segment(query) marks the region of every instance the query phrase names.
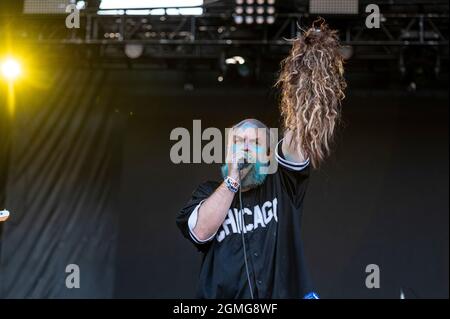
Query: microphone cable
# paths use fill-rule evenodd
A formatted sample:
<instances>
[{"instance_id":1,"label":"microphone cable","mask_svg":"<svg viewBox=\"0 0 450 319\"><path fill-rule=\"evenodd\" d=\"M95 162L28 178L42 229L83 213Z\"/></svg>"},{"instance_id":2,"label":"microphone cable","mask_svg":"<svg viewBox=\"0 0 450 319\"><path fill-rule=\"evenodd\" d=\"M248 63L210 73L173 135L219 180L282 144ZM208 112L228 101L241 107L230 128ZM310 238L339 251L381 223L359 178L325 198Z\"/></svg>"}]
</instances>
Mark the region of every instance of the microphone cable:
<instances>
[{"instance_id":1,"label":"microphone cable","mask_svg":"<svg viewBox=\"0 0 450 319\"><path fill-rule=\"evenodd\" d=\"M239 173L239 185L240 183L239 192L239 200L241 215L241 235L244 254L244 259L246 271L247 278L250 290L251 299L254 299L253 291L249 272L248 265L245 242L244 229L245 225L244 224L244 215L242 198L241 175L241 171L242 167L239 167L238 171Z\"/></svg>"}]
</instances>

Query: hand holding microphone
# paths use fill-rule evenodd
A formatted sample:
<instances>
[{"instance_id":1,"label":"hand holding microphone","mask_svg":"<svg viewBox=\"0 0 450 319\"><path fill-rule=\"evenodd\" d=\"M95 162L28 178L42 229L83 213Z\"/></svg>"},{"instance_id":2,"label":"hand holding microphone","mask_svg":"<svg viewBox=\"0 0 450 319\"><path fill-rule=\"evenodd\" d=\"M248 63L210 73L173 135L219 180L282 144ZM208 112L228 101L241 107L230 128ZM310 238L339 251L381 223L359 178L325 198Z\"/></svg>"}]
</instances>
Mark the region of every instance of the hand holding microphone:
<instances>
[{"instance_id":1,"label":"hand holding microphone","mask_svg":"<svg viewBox=\"0 0 450 319\"><path fill-rule=\"evenodd\" d=\"M238 170L242 170L250 165L250 163L246 160L248 159L243 158L238 161Z\"/></svg>"},{"instance_id":2,"label":"hand holding microphone","mask_svg":"<svg viewBox=\"0 0 450 319\"><path fill-rule=\"evenodd\" d=\"M246 174L245 169L249 167L250 165L249 159L248 157L248 153L241 150L240 150L236 152L230 152L227 157L227 160L229 172L230 176L236 179L239 178L239 172L240 174L242 179Z\"/></svg>"}]
</instances>

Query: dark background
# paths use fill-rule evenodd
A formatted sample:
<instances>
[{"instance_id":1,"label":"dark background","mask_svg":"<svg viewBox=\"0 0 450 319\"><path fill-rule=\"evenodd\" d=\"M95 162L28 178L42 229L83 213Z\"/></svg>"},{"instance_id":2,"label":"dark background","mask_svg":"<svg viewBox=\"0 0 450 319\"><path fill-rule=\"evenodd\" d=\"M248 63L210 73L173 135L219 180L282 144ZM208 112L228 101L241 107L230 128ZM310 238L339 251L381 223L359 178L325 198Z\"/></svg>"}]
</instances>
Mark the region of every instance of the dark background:
<instances>
[{"instance_id":1,"label":"dark background","mask_svg":"<svg viewBox=\"0 0 450 319\"><path fill-rule=\"evenodd\" d=\"M376 91L353 93L351 89L343 108L343 128L339 134L333 157L320 170L313 173L305 204L304 235L306 254L318 292L325 298L398 298L402 286L409 297L448 297L448 102L446 94L424 95L393 92L379 96ZM194 247L180 235L174 223L176 211L188 200L191 191L203 180L220 178L218 165L193 164L175 165L170 162L169 153L172 143L168 139L171 129L180 126L192 130L192 119L202 119L202 129L212 126L224 128L248 116L254 116L275 127L279 123L274 89L269 88L250 91L227 91L213 90L168 96L154 95L136 85L125 94L123 105L127 100L134 115L128 117L128 126L125 132L123 166L116 288L116 297L193 297L200 258ZM381 271L381 290L365 288L365 266L372 263L379 264Z\"/></svg>"},{"instance_id":2,"label":"dark background","mask_svg":"<svg viewBox=\"0 0 450 319\"><path fill-rule=\"evenodd\" d=\"M43 205L26 196L36 183L32 178L24 184L14 180L16 165L10 165L9 187L6 191L6 203L13 215L4 225L2 241L2 268L3 294L8 297L82 297L159 298L193 297L201 256L192 245L182 237L175 224L175 215L188 199L193 189L203 180L219 178L219 166L202 164L172 164L168 155L174 142L169 140L170 131L176 127L185 127L192 132L192 119L202 119L202 129L212 126L223 129L246 117L257 117L273 127L278 126L277 91L269 86L265 88L225 89L218 84L189 91L183 90L183 81L174 79L164 81L153 71L105 71L86 107L91 107L92 133L107 134L112 140L103 146L88 149L83 157L71 147L64 152L90 166L97 162L95 154L107 152L112 157L106 162L102 158L96 165L107 170L96 186L81 180L66 182L69 189L80 188L78 195L109 187L107 196L94 195L91 202L81 201L83 219L69 225L64 216L77 215L76 199L71 191L64 197L52 194L58 186L51 186L43 195L48 197ZM398 298L402 287L408 297L435 298L448 297L448 97L446 92L418 92L374 90L352 90L351 82L343 108L343 120L332 156L320 170L313 172L305 203L304 236L306 255L317 290L323 298ZM81 268L93 273L94 278L82 277L82 288L75 294L62 291L49 293L35 285L26 289L14 283L11 273L20 278L28 277L37 264L56 261L61 264L72 262L83 264ZM58 94L53 90L34 89L18 102L16 118L5 121L12 124L13 148L26 139L32 145L33 135L18 124L20 119L43 112L46 103L35 98L57 95L53 106L75 111L65 115L68 121L81 115L83 108L74 102L73 107L63 102L77 97L83 87L88 87L93 83L87 82L79 88ZM87 227L94 227L79 253L64 255L51 255L43 262L42 257L51 243L62 239L52 234L52 230L64 229L71 247L80 246L79 231L85 231ZM374 263L381 268L381 288L369 290L365 286L365 266ZM50 108L41 120L38 135L47 129L45 138L60 134L63 128L51 127L50 115L56 110ZM46 148L46 139L36 148L27 152L46 158L63 151L58 148ZM32 159L28 159L28 171L42 176L44 186L54 164L45 173ZM49 185L56 180L67 180L66 172L74 171L73 164L63 164ZM40 277L43 273L52 278L56 270L63 279L65 269L52 265L41 269ZM68 70L65 76L93 77L91 70ZM85 145L98 140L97 136L88 134L77 143ZM98 118L112 118L114 130L102 123ZM107 249L100 244L112 235L113 240ZM53 224L47 215L64 217ZM13 153L14 163L25 161ZM42 246L34 247L33 240L43 241ZM98 274L103 274L108 283L100 281ZM64 208L48 211L52 205ZM106 257L99 258L98 252L105 252ZM104 267L109 267L111 272L106 276ZM91 279L94 287L85 288ZM98 225L110 227L101 231ZM75 121L75 134L80 134Z\"/></svg>"}]
</instances>

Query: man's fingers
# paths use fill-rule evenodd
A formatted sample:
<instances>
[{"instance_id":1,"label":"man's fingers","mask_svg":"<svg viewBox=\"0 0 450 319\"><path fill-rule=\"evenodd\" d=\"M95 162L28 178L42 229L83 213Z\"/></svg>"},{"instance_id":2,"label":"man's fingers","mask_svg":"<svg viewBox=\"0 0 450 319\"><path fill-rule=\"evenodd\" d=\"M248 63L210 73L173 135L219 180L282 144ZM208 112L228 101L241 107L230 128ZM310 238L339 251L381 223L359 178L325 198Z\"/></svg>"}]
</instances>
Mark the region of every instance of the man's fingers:
<instances>
[{"instance_id":1,"label":"man's fingers","mask_svg":"<svg viewBox=\"0 0 450 319\"><path fill-rule=\"evenodd\" d=\"M236 151L229 154L231 155L227 158L227 163L234 163L234 164L238 163L243 159L249 161L247 153L241 150Z\"/></svg>"}]
</instances>

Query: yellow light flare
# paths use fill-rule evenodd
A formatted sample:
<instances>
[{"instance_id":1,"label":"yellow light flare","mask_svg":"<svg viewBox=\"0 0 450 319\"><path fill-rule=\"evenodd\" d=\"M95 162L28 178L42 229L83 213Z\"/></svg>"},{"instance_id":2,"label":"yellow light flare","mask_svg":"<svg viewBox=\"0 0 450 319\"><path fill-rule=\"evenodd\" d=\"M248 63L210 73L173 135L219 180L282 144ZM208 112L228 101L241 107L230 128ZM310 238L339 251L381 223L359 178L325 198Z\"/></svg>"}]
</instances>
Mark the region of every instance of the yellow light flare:
<instances>
[{"instance_id":1,"label":"yellow light flare","mask_svg":"<svg viewBox=\"0 0 450 319\"><path fill-rule=\"evenodd\" d=\"M21 75L22 71L21 65L16 59L12 58L6 58L1 64L1 72L4 78L9 81L13 81L16 79Z\"/></svg>"},{"instance_id":2,"label":"yellow light flare","mask_svg":"<svg viewBox=\"0 0 450 319\"><path fill-rule=\"evenodd\" d=\"M8 83L7 102L7 106L8 112L10 116L14 116L15 110L15 95L14 86L12 82L10 82Z\"/></svg>"}]
</instances>

